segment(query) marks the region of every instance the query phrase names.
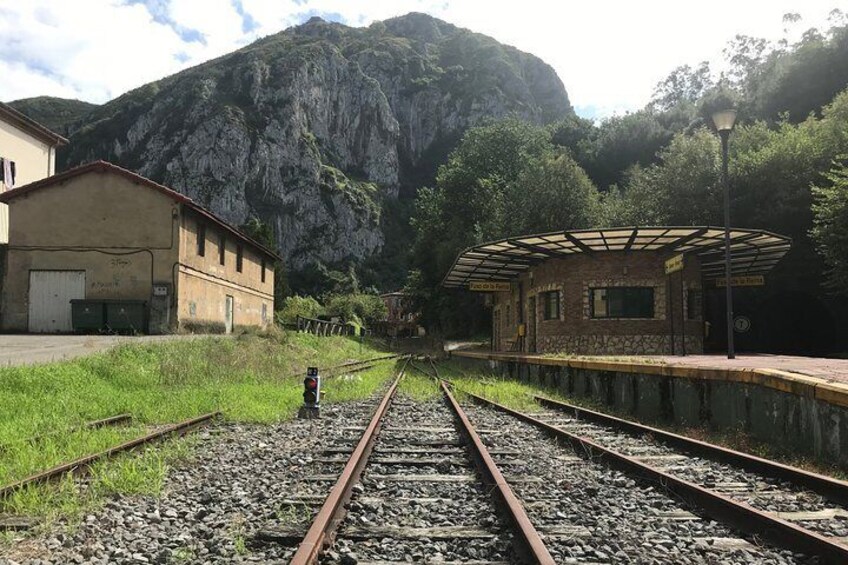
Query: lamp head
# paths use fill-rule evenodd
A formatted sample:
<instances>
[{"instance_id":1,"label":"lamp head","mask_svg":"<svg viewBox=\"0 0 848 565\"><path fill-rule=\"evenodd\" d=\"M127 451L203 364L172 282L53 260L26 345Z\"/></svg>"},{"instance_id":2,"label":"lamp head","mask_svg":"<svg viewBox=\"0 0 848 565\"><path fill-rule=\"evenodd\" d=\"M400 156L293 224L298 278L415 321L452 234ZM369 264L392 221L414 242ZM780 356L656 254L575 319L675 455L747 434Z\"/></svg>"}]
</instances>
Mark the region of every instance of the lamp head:
<instances>
[{"instance_id":1,"label":"lamp head","mask_svg":"<svg viewBox=\"0 0 848 565\"><path fill-rule=\"evenodd\" d=\"M718 132L728 132L732 130L737 116L737 111L731 108L717 111L712 114L712 120Z\"/></svg>"}]
</instances>

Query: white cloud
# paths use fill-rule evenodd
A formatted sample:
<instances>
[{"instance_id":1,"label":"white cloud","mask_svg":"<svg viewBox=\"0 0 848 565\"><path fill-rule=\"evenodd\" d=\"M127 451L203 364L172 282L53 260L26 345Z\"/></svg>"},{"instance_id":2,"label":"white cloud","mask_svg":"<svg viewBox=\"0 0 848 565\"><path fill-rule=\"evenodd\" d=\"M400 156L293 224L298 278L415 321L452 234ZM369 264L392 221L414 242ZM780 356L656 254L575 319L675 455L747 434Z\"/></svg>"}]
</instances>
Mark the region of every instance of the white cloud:
<instances>
[{"instance_id":1,"label":"white cloud","mask_svg":"<svg viewBox=\"0 0 848 565\"><path fill-rule=\"evenodd\" d=\"M768 3L714 0L708 5L668 0L594 0L590 2L527 0L516 2L481 0L241 0L240 5L256 26L245 34L241 17L232 0L148 0L156 19L145 5L114 0L28 0L0 0L0 47L0 100L45 94L79 98L100 103L136 87L233 50L249 42L298 23L311 14L335 14L350 25L361 25L413 11L422 11L485 34L538 56L553 66L565 84L574 106L603 115L641 108L649 99L654 86L678 65L708 60L720 63L722 47L738 33L777 39L783 32L782 14L799 11L805 18L795 33L823 22L838 0L774 0ZM186 41L194 30L204 41Z\"/></svg>"}]
</instances>

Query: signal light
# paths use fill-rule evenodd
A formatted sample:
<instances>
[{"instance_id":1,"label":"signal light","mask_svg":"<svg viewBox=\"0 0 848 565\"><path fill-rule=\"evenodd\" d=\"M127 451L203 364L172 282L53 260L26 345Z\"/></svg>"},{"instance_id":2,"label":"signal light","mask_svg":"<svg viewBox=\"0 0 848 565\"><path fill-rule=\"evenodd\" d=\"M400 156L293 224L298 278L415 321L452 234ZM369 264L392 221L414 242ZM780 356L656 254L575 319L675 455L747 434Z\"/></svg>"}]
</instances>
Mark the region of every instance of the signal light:
<instances>
[{"instance_id":1,"label":"signal light","mask_svg":"<svg viewBox=\"0 0 848 565\"><path fill-rule=\"evenodd\" d=\"M307 375L303 382L304 386L303 399L304 397L304 407L309 408L318 408L320 401L320 377L317 367L309 367L307 370Z\"/></svg>"}]
</instances>

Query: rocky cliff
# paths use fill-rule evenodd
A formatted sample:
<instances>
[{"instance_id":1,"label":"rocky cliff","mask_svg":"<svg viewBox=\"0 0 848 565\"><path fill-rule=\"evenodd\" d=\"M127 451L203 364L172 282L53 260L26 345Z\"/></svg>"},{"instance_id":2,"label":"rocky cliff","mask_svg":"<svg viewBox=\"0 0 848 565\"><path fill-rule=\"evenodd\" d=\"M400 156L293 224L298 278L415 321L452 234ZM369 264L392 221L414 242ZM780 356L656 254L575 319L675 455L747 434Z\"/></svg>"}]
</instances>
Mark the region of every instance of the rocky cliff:
<instances>
[{"instance_id":1,"label":"rocky cliff","mask_svg":"<svg viewBox=\"0 0 848 565\"><path fill-rule=\"evenodd\" d=\"M572 112L565 89L553 70L538 58L423 14L411 14L358 29L314 19L220 58L147 85L91 110L82 121L71 126L71 142L59 158L63 168L94 159L108 159L181 191L236 225L254 215L273 227L281 251L294 270L316 262L326 264L355 263L380 251L384 241L379 218L386 201L414 194L415 188L432 181L433 173L466 128L487 119L512 115L543 124Z\"/></svg>"}]
</instances>

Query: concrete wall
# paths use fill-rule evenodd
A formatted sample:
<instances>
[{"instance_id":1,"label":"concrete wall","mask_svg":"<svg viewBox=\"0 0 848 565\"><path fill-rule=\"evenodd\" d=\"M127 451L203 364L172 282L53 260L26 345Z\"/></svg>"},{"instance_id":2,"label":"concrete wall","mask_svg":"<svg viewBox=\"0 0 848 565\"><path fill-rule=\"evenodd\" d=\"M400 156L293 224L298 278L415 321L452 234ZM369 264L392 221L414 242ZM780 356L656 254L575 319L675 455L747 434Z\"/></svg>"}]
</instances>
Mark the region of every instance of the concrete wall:
<instances>
[{"instance_id":1,"label":"concrete wall","mask_svg":"<svg viewBox=\"0 0 848 565\"><path fill-rule=\"evenodd\" d=\"M181 328L211 331L223 331L226 315L226 295L232 296L234 301L234 326L265 326L273 322L274 300L274 273L271 259L248 244L236 239L233 235L188 209L183 216L180 233L181 247L178 286L178 323ZM203 256L199 255L197 242L199 226L205 226L205 252ZM237 250L240 245L242 249L242 271L237 271ZM220 262L221 236L224 244L224 265ZM262 281L263 259L265 263L265 277Z\"/></svg>"},{"instance_id":2,"label":"concrete wall","mask_svg":"<svg viewBox=\"0 0 848 565\"><path fill-rule=\"evenodd\" d=\"M806 454L848 468L848 387L841 385L842 391L834 391L839 386L800 376L776 375L769 379L767 373L759 376L750 370L724 373L712 369L678 368L680 375L659 374L669 368L645 366L641 369L621 364L621 370L616 370L614 364L593 364L589 362L577 362L575 366L565 363L486 360L483 355L469 360L463 356L464 361L479 366L483 362L505 375L522 381L535 383L574 396L587 398L630 414L643 421L705 428L722 431L742 431L761 441L802 454Z\"/></svg>"},{"instance_id":3,"label":"concrete wall","mask_svg":"<svg viewBox=\"0 0 848 565\"><path fill-rule=\"evenodd\" d=\"M113 174L94 172L69 179L61 185L37 190L13 200L10 205L10 234L4 290L0 304L0 327L7 331L26 331L28 326L29 270L86 270L86 299L111 298L151 301L152 283L173 284L178 253L177 205L168 197Z\"/></svg>"},{"instance_id":4,"label":"concrete wall","mask_svg":"<svg viewBox=\"0 0 848 565\"><path fill-rule=\"evenodd\" d=\"M55 161L55 151L51 145L0 119L0 157L13 160L16 165L16 186L21 186L47 177L54 173ZM8 205L0 203L0 244L8 243L9 221Z\"/></svg>"},{"instance_id":5,"label":"concrete wall","mask_svg":"<svg viewBox=\"0 0 848 565\"><path fill-rule=\"evenodd\" d=\"M699 307L696 316L690 320L683 306L701 292L700 268L696 257L689 257L683 273L673 273L670 283L664 272L664 262L672 255L650 251L616 252L576 254L572 257L548 260L532 268L518 278L511 293L495 293L493 319L500 323L500 328L493 328L493 334L499 337L496 349L504 351L515 350L516 339L524 352L532 349L530 299L536 297L535 352L562 352L586 354L666 354L672 352L672 323L675 337L674 350L680 350L685 334L686 350L691 353L703 351L703 322ZM654 319L592 319L589 302L591 288L628 286L654 288ZM560 293L560 318L544 321L542 292L555 291ZM526 323L528 337L522 340L517 336L519 323Z\"/></svg>"}]
</instances>

